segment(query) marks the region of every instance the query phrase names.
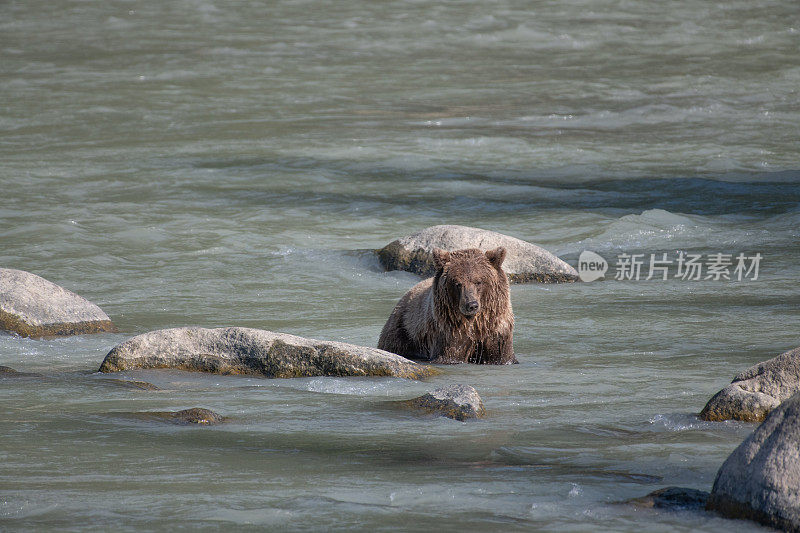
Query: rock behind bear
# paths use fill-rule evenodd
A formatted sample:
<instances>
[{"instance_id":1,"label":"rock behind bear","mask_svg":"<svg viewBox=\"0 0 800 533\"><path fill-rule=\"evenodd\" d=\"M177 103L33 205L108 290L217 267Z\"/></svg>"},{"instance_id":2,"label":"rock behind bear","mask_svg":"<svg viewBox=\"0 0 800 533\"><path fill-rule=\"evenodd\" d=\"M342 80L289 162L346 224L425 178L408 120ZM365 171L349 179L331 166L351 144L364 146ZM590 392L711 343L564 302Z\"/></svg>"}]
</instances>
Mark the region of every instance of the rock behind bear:
<instances>
[{"instance_id":1,"label":"rock behind bear","mask_svg":"<svg viewBox=\"0 0 800 533\"><path fill-rule=\"evenodd\" d=\"M451 251L475 248L485 251L499 247L506 248L507 254L504 264L504 271L512 283L542 282L547 283L577 282L579 275L573 267L541 247L511 236L479 228L454 225L435 225L393 241L377 252L380 263L388 270L405 270L427 277L435 275L436 269L432 251L436 248Z\"/></svg>"},{"instance_id":2,"label":"rock behind bear","mask_svg":"<svg viewBox=\"0 0 800 533\"><path fill-rule=\"evenodd\" d=\"M435 276L417 284L401 299L392 312L380 335L378 348L409 358L447 364L465 363L488 364L509 364L518 362L513 353L513 332L514 320L507 277L502 268L506 253L503 247L484 252L478 249L468 249L449 252L437 249L433 252L436 269Z\"/></svg>"}]
</instances>

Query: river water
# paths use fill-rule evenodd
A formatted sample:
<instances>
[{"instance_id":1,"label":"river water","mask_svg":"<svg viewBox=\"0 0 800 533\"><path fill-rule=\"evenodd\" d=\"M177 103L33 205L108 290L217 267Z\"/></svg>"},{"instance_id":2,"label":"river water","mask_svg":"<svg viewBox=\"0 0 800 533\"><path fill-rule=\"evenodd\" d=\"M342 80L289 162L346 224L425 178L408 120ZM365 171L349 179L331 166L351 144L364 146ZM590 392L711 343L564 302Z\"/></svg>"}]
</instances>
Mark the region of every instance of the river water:
<instances>
[{"instance_id":1,"label":"river water","mask_svg":"<svg viewBox=\"0 0 800 533\"><path fill-rule=\"evenodd\" d=\"M800 344L800 249L800 105L800 9L794 0L713 2L621 0L546 2L224 2L211 0L68 2L12 1L0 3L0 266L35 272L98 303L118 325L121 333L38 340L0 334L0 364L43 376L0 380L0 529L121 531L265 529L649 531L760 530L757 526L700 513L637 509L612 503L673 484L709 491L720 463L755 427L752 423L701 423L694 414L740 370ZM95 373L107 350L135 334L174 326L247 326L373 346L392 306L419 279L408 273L382 271L371 251L424 226L446 223L479 226L536 242L574 264L583 250L595 251L611 263L605 281L557 285L513 285L518 365L504 367L454 366L430 381L325 378L276 380L155 371L126 373L120 377L152 381L161 391L128 390ZM613 279L620 254L680 254L762 254L758 279L653 279ZM475 385L489 410L487 419L467 424L388 408L386 400L405 399L451 382ZM130 412L176 410L199 405L231 418L213 428L179 427L133 417Z\"/></svg>"}]
</instances>

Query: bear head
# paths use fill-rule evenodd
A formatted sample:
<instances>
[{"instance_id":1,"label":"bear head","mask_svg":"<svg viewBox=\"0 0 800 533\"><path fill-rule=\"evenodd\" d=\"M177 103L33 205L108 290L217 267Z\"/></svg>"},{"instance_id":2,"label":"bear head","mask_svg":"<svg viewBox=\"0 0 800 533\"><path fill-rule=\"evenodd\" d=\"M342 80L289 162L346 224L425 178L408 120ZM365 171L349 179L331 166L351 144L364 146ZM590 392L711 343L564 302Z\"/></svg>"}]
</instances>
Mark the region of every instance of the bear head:
<instances>
[{"instance_id":1,"label":"bear head","mask_svg":"<svg viewBox=\"0 0 800 533\"><path fill-rule=\"evenodd\" d=\"M438 294L438 300L444 304L450 313L458 312L462 316L468 319L475 317L493 301L505 296L508 290L508 282L502 267L506 254L505 248L500 247L484 252L476 248L449 252L437 248L433 250L433 257L436 269L435 290Z\"/></svg>"}]
</instances>

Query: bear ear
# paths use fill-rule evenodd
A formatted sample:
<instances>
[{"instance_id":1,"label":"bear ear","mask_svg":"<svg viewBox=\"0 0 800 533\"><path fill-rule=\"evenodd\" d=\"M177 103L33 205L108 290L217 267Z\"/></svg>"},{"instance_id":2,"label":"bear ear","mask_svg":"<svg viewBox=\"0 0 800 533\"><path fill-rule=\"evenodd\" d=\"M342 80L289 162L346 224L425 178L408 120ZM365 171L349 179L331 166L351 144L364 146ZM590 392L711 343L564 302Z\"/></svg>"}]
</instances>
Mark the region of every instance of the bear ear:
<instances>
[{"instance_id":1,"label":"bear ear","mask_svg":"<svg viewBox=\"0 0 800 533\"><path fill-rule=\"evenodd\" d=\"M506 256L506 249L503 247L499 247L492 250L485 251L485 255L487 259L495 268L500 269L503 263Z\"/></svg>"},{"instance_id":2,"label":"bear ear","mask_svg":"<svg viewBox=\"0 0 800 533\"><path fill-rule=\"evenodd\" d=\"M433 249L433 257L435 266L437 270L441 269L450 261L451 257L450 252L437 248Z\"/></svg>"}]
</instances>

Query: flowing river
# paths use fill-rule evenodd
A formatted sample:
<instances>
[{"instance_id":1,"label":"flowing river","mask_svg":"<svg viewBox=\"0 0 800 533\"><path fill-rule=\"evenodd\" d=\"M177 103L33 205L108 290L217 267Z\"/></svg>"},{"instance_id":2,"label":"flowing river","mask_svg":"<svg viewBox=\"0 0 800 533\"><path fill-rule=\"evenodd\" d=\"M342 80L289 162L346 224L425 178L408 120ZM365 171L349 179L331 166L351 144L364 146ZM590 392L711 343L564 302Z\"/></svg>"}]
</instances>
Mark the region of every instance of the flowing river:
<instances>
[{"instance_id":1,"label":"flowing river","mask_svg":"<svg viewBox=\"0 0 800 533\"><path fill-rule=\"evenodd\" d=\"M700 422L696 415L712 395L748 366L800 345L800 94L800 8L795 0L705 2L697 0L460 1L456 2L76 1L9 0L0 5L0 266L32 271L99 304L120 328L120 333L33 340L0 333L0 364L41 376L0 380L0 530L73 531L211 530L626 531L761 531L761 527L700 512L641 509L613 503L671 485L710 490L718 467L756 425ZM456 365L426 383L388 378L308 378L276 380L163 371L96 374L106 352L132 335L174 326L243 326L373 346L394 304L419 278L407 272L383 272L372 250L435 223L477 226L536 242L577 267L579 253L590 249L610 262L605 280L588 283L512 285L517 366ZM386 400L406 399L453 382L474 385L487 407L487 419L465 423L388 408ZM676 262L680 254L731 254L730 279L683 279L674 268L647 281L650 253ZM128 415L133 412L177 410L196 406L212 409L230 420L216 427L174 426ZM642 276L615 280L622 255L643 254ZM734 276L737 255L761 256L758 275ZM118 377L152 382L162 390L134 390L109 381Z\"/></svg>"}]
</instances>

